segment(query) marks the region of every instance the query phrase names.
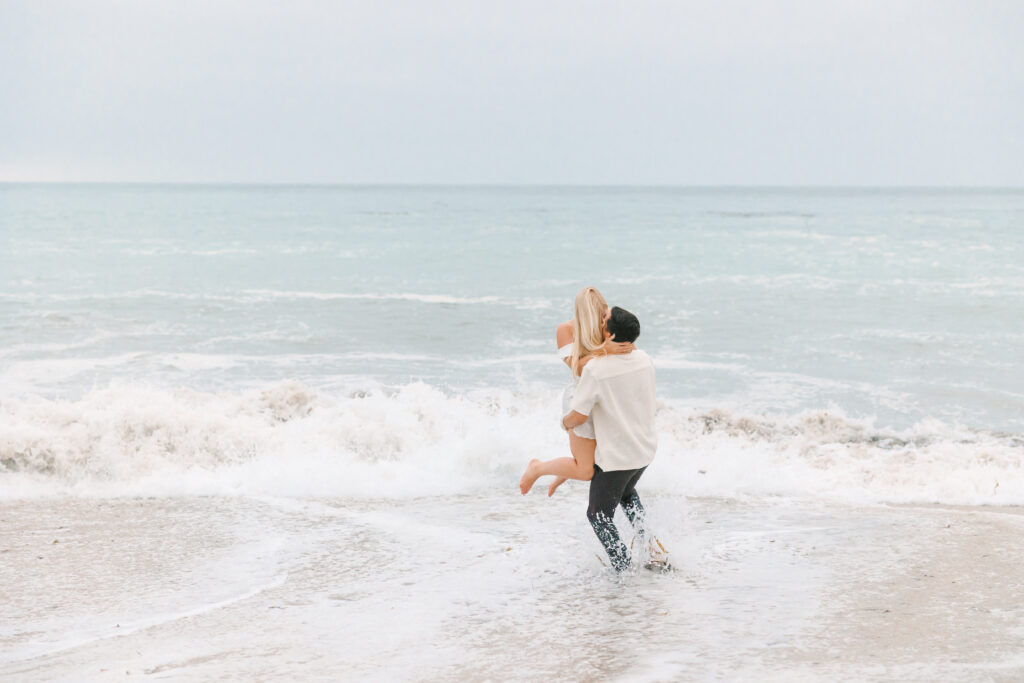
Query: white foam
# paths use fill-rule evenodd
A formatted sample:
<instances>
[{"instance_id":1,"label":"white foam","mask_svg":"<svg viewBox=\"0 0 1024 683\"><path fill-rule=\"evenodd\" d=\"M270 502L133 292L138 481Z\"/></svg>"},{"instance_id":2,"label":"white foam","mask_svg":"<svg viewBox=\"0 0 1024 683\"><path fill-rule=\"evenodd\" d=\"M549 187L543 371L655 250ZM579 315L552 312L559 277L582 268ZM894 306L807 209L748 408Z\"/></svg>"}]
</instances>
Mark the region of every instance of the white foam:
<instances>
[{"instance_id":1,"label":"white foam","mask_svg":"<svg viewBox=\"0 0 1024 683\"><path fill-rule=\"evenodd\" d=\"M61 352L88 347L115 337L112 332L103 331L99 333L67 343L54 343L50 342L12 345L0 349L0 357L11 356L26 353L48 353Z\"/></svg>"},{"instance_id":2,"label":"white foam","mask_svg":"<svg viewBox=\"0 0 1024 683\"><path fill-rule=\"evenodd\" d=\"M94 391L78 401L0 398L0 497L229 494L287 496L407 497L514 487L528 459L567 456L565 434L558 428L559 392L542 389L451 394L421 383L349 393L315 391L297 382L283 382L259 390L223 394L117 385ZM976 431L932 420L901 431L877 428L869 421L851 419L834 410L776 416L745 414L725 409L703 410L667 401L658 413L659 453L645 486L666 492L719 496L776 495L868 502L939 502L955 504L1024 504L1024 437Z\"/></svg>"},{"instance_id":3,"label":"white foam","mask_svg":"<svg viewBox=\"0 0 1024 683\"><path fill-rule=\"evenodd\" d=\"M230 247L215 249L208 249L204 250L172 248L151 247L153 248L131 248L121 249L120 253L131 255L142 255L146 256L163 255L184 255L207 256L240 255L251 255L260 253L258 250L250 248Z\"/></svg>"},{"instance_id":4,"label":"white foam","mask_svg":"<svg viewBox=\"0 0 1024 683\"><path fill-rule=\"evenodd\" d=\"M329 301L334 300L396 300L435 304L486 304L500 302L497 296L464 297L441 294L426 294L405 292L389 293L361 293L339 292L295 291L261 289L246 289L237 293L219 294L200 294L150 289L141 289L106 294L16 293L0 292L0 300L27 302L42 301L70 302L92 300L158 298L178 300L243 301L297 300L302 299ZM551 304L548 300L532 299L520 301L509 300L500 303L527 308L545 308Z\"/></svg>"},{"instance_id":5,"label":"white foam","mask_svg":"<svg viewBox=\"0 0 1024 683\"><path fill-rule=\"evenodd\" d=\"M269 299L361 300L401 300L440 304L476 304L497 302L498 298L493 296L475 297L463 297L435 294L401 293L352 293L330 292L292 291L264 290L244 290L242 294Z\"/></svg>"},{"instance_id":6,"label":"white foam","mask_svg":"<svg viewBox=\"0 0 1024 683\"><path fill-rule=\"evenodd\" d=\"M832 241L839 238L835 235L825 234L801 230L791 229L789 230L771 230L755 231L747 233L754 237L761 237L819 241L817 242Z\"/></svg>"},{"instance_id":7,"label":"white foam","mask_svg":"<svg viewBox=\"0 0 1024 683\"><path fill-rule=\"evenodd\" d=\"M44 378L46 383L54 384L65 381L87 372L102 368L111 368L129 364L141 358L144 354L134 353L127 353L101 357L57 358L21 360L8 363L0 372L0 386L5 394L30 391L40 383L40 378Z\"/></svg>"},{"instance_id":8,"label":"white foam","mask_svg":"<svg viewBox=\"0 0 1024 683\"><path fill-rule=\"evenodd\" d=\"M233 596L210 603L197 605L184 610L125 621L124 625L118 624L115 630L100 626L85 627L79 632L66 635L56 642L42 642L33 644L5 657L5 662L17 662L55 654L89 645L101 641L125 637L137 632L174 621L191 618L233 605L283 585L288 577L287 573L283 573L264 583Z\"/></svg>"}]
</instances>

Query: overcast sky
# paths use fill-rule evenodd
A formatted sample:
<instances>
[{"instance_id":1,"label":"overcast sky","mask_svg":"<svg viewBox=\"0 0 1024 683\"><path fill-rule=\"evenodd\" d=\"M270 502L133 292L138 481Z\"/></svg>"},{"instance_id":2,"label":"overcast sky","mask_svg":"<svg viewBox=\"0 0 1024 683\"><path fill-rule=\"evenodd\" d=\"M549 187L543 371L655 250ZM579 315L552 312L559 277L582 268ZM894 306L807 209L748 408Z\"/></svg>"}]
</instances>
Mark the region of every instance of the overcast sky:
<instances>
[{"instance_id":1,"label":"overcast sky","mask_svg":"<svg viewBox=\"0 0 1024 683\"><path fill-rule=\"evenodd\" d=\"M510 183L743 185L1024 185L1024 1L846 0L703 2L499 0L317 2L297 1L82 0L70 2L0 0L0 180L406 183Z\"/></svg>"}]
</instances>

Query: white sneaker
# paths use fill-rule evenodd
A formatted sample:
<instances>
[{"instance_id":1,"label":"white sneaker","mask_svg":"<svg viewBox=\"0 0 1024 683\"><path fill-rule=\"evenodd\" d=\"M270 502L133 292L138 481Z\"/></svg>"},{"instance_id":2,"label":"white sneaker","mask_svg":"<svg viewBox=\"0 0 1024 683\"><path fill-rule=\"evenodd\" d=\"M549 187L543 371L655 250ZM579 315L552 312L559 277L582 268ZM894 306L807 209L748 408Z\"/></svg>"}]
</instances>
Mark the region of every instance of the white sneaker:
<instances>
[{"instance_id":1,"label":"white sneaker","mask_svg":"<svg viewBox=\"0 0 1024 683\"><path fill-rule=\"evenodd\" d=\"M646 553L643 564L643 568L653 571L669 571L674 568L670 565L668 552L657 538L652 536L648 542ZM631 556L636 557L636 548L638 536L634 536L630 550Z\"/></svg>"},{"instance_id":2,"label":"white sneaker","mask_svg":"<svg viewBox=\"0 0 1024 683\"><path fill-rule=\"evenodd\" d=\"M669 556L668 552L657 538L652 536L648 545L648 559L644 566L648 570L665 572L666 571L671 571L673 568L669 560Z\"/></svg>"}]
</instances>

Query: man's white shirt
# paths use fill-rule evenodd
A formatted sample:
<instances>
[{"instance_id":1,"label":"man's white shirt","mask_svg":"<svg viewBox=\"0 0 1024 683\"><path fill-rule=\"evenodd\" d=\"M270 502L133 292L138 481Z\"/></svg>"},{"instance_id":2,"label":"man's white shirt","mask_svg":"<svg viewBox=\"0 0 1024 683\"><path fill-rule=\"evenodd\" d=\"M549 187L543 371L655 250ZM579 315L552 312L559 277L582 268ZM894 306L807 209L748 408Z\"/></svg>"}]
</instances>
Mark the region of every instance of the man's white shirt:
<instances>
[{"instance_id":1,"label":"man's white shirt","mask_svg":"<svg viewBox=\"0 0 1024 683\"><path fill-rule=\"evenodd\" d=\"M603 471L637 469L647 466L654 458L657 442L654 420L655 412L655 371L650 357L640 349L627 354L603 356L591 359L585 366L573 395L571 409L581 414L592 416L597 442L595 462Z\"/></svg>"}]
</instances>

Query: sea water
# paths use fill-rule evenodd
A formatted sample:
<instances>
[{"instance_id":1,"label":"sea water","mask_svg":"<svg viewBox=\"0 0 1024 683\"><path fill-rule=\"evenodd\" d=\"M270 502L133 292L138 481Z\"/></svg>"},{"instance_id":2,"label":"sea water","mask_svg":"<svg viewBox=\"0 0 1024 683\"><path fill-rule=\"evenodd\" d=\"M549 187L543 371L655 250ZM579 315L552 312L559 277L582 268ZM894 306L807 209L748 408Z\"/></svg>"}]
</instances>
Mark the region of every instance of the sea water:
<instances>
[{"instance_id":1,"label":"sea water","mask_svg":"<svg viewBox=\"0 0 1024 683\"><path fill-rule=\"evenodd\" d=\"M340 633L327 627L344 610L349 638L367 638L363 652L336 653L331 664L371 673L382 656L406 677L500 677L514 662L495 623L511 624L507 646L515 651L566 628L578 638L595 636L586 602L596 590L612 608L645 621L693 608L722 623L666 671L688 671L710 652L730 638L767 648L774 634L797 633L816 602L800 593L835 574L835 566L806 559L889 529L879 503L1024 505L1024 373L1018 359L1024 336L1024 191L971 189L845 189L92 185L0 185L0 498L8 527L4 585L78 547L14 593L21 611L2 616L9 671L48 677L121 655L115 644L145 637L160 654L181 646L181 620L216 632L220 620L295 608L294 623L318 623L302 646L278 633L283 660L227 665L239 643L142 668L284 676L296 651L315 661ZM636 613L603 575L585 519L585 485L567 485L552 499L518 496L517 481L528 459L568 455L558 413L568 371L555 355L554 329L572 316L573 297L586 285L640 317L639 341L657 366L659 452L640 488L684 571L640 584L649 608ZM676 630L596 663L572 653L525 672L579 677L616 676L702 632L674 621ZM748 545L792 533L791 555L729 565ZM788 606L769 612L729 608L732 593ZM871 511L835 538L836 505ZM399 654L416 642L430 642L435 655ZM475 642L488 654L467 659L455 654ZM79 546L53 545L63 533L80 539ZM56 612L39 610L56 593ZM565 626L566 611L584 616Z\"/></svg>"},{"instance_id":2,"label":"sea water","mask_svg":"<svg viewBox=\"0 0 1024 683\"><path fill-rule=\"evenodd\" d=\"M738 491L859 495L885 501L1024 503L1024 490L1005 476L1019 471L1024 423L1024 192L1004 190L755 189L5 185L0 187L0 488L4 495L67 491L182 492L202 478L202 491L239 487L289 495L381 495L501 486L529 457L563 447L556 400L569 375L554 353L555 325L571 318L575 292L590 284L641 319L640 344L657 363L663 472L675 489L728 495ZM295 459L318 459L310 472L295 476Z\"/></svg>"}]
</instances>

